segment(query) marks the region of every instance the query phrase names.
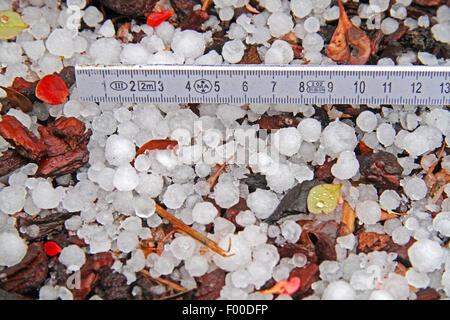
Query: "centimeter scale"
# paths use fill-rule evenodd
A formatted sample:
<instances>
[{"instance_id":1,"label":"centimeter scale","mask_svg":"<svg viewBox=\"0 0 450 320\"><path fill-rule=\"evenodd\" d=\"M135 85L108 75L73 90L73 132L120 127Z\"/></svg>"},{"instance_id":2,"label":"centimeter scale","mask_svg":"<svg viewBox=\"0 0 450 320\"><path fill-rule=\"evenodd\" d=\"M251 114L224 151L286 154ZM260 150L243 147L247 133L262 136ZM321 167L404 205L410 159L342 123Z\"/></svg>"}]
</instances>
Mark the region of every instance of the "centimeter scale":
<instances>
[{"instance_id":1,"label":"centimeter scale","mask_svg":"<svg viewBox=\"0 0 450 320\"><path fill-rule=\"evenodd\" d=\"M240 104L372 104L376 105L387 104L412 105L450 105L450 66L366 66L336 65L322 66L288 65L282 66L260 65L220 65L216 66L192 65L81 65L75 66L78 95L82 101L101 102L154 103L217 103Z\"/></svg>"}]
</instances>

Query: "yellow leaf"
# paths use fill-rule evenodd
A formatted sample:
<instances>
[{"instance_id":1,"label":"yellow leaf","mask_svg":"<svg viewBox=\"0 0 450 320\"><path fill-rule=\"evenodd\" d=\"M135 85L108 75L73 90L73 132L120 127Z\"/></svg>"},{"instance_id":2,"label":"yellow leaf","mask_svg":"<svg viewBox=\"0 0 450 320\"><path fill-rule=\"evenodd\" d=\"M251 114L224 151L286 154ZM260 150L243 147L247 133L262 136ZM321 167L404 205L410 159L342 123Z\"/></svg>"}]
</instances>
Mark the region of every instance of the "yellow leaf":
<instances>
[{"instance_id":1,"label":"yellow leaf","mask_svg":"<svg viewBox=\"0 0 450 320\"><path fill-rule=\"evenodd\" d=\"M341 190L342 185L328 184L323 184L315 186L311 189L308 195L307 200L307 205L309 212L317 214L327 214L333 211L337 206L340 198Z\"/></svg>"},{"instance_id":2,"label":"yellow leaf","mask_svg":"<svg viewBox=\"0 0 450 320\"><path fill-rule=\"evenodd\" d=\"M5 10L0 12L0 40L4 40L11 39L18 35L21 31L29 27L22 19L18 13L11 11Z\"/></svg>"}]
</instances>

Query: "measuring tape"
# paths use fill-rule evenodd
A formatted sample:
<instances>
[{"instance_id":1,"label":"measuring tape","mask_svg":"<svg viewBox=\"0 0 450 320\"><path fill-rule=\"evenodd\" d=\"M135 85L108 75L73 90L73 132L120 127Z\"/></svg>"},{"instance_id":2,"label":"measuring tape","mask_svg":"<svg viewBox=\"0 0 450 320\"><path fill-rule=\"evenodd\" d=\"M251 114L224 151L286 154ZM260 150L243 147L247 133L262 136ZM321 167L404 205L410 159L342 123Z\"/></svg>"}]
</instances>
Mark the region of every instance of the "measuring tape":
<instances>
[{"instance_id":1,"label":"measuring tape","mask_svg":"<svg viewBox=\"0 0 450 320\"><path fill-rule=\"evenodd\" d=\"M268 65L221 65L217 66L183 65L121 65L117 66L99 65L77 65L75 68L78 93L81 101L104 102L150 103L217 103L240 104L367 104L450 105L450 66L353 66L349 65L317 66L291 65L282 66Z\"/></svg>"}]
</instances>

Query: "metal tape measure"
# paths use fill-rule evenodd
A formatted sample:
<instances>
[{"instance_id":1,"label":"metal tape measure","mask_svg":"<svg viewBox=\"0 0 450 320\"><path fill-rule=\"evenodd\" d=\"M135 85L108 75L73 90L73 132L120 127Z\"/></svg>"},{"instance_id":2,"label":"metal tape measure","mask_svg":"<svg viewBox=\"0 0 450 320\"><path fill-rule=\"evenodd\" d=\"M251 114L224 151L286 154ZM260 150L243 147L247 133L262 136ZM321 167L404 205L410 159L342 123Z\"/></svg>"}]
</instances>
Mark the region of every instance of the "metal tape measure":
<instances>
[{"instance_id":1,"label":"metal tape measure","mask_svg":"<svg viewBox=\"0 0 450 320\"><path fill-rule=\"evenodd\" d=\"M100 65L79 65L75 66L77 89L81 101L102 102L151 103L216 103L239 104L366 104L450 105L450 66L352 66L348 65L318 66L290 65L280 66L260 65L224 65L214 66L192 65L120 65L116 66Z\"/></svg>"}]
</instances>

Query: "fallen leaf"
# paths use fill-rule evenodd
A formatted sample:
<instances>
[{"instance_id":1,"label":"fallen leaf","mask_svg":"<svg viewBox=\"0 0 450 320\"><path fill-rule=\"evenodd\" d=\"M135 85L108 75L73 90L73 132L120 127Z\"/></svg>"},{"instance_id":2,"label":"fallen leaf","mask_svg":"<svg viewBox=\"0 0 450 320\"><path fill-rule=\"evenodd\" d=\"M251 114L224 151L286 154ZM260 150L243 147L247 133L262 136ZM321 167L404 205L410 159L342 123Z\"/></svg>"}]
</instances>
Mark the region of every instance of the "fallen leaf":
<instances>
[{"instance_id":1,"label":"fallen leaf","mask_svg":"<svg viewBox=\"0 0 450 320\"><path fill-rule=\"evenodd\" d=\"M102 0L101 2L104 6L121 15L136 17L142 17L151 12L155 6L158 0Z\"/></svg>"},{"instance_id":2,"label":"fallen leaf","mask_svg":"<svg viewBox=\"0 0 450 320\"><path fill-rule=\"evenodd\" d=\"M22 17L17 13L12 11L6 10L2 10L4 11L0 11L0 40L6 40L11 39L15 37L23 30L29 27L22 19Z\"/></svg>"},{"instance_id":3,"label":"fallen leaf","mask_svg":"<svg viewBox=\"0 0 450 320\"><path fill-rule=\"evenodd\" d=\"M417 293L416 291L416 296L417 296L416 300L440 300L441 296L439 292L432 288L427 288L425 289L420 289Z\"/></svg>"},{"instance_id":4,"label":"fallen leaf","mask_svg":"<svg viewBox=\"0 0 450 320\"><path fill-rule=\"evenodd\" d=\"M307 214L307 207L306 203L309 192L312 188L318 185L324 183L319 180L315 179L310 181L305 181L301 183L296 185L287 191L273 212L264 222L271 224L274 223L283 218L290 215L302 213Z\"/></svg>"},{"instance_id":5,"label":"fallen leaf","mask_svg":"<svg viewBox=\"0 0 450 320\"><path fill-rule=\"evenodd\" d=\"M80 270L80 282L79 287L72 288L73 295L75 300L81 300L85 298L92 290L94 286L97 282L99 278L99 274L104 271L109 269L113 264L114 260L110 252L101 252L88 257L85 263Z\"/></svg>"},{"instance_id":6,"label":"fallen leaf","mask_svg":"<svg viewBox=\"0 0 450 320\"><path fill-rule=\"evenodd\" d=\"M195 10L180 23L179 26L181 30L191 29L192 30L201 31L201 27L203 23L207 20L208 20L209 16L207 12L202 10Z\"/></svg>"},{"instance_id":7,"label":"fallen leaf","mask_svg":"<svg viewBox=\"0 0 450 320\"><path fill-rule=\"evenodd\" d=\"M217 300L220 296L220 292L223 286L225 286L225 280L226 272L219 268L215 269L215 270L205 274L198 278L199 283L197 292L196 292L195 296L197 300Z\"/></svg>"},{"instance_id":8,"label":"fallen leaf","mask_svg":"<svg viewBox=\"0 0 450 320\"><path fill-rule=\"evenodd\" d=\"M414 0L414 3L423 6L434 6L438 5L443 2L440 0Z\"/></svg>"},{"instance_id":9,"label":"fallen leaf","mask_svg":"<svg viewBox=\"0 0 450 320\"><path fill-rule=\"evenodd\" d=\"M340 12L340 16L337 28L336 29L326 50L326 53L328 57L335 61L355 65L365 64L369 58L371 50L371 44L369 39L365 32L351 22L346 13L341 0L338 1ZM355 50L355 54L353 56L350 46Z\"/></svg>"},{"instance_id":10,"label":"fallen leaf","mask_svg":"<svg viewBox=\"0 0 450 320\"><path fill-rule=\"evenodd\" d=\"M146 151L157 150L174 149L178 144L179 143L175 140L161 139L155 139L147 142L139 148L135 155L135 158ZM133 165L134 161L134 159L132 163Z\"/></svg>"},{"instance_id":11,"label":"fallen leaf","mask_svg":"<svg viewBox=\"0 0 450 320\"><path fill-rule=\"evenodd\" d=\"M22 110L25 113L32 111L33 108L32 103L26 96L14 89L1 86L0 87L0 88L4 90L7 94L7 98L9 102L13 108Z\"/></svg>"},{"instance_id":12,"label":"fallen leaf","mask_svg":"<svg viewBox=\"0 0 450 320\"><path fill-rule=\"evenodd\" d=\"M309 193L307 199L307 207L309 212L317 214L327 214L335 210L338 204L340 197L342 185L338 184L321 184L312 188Z\"/></svg>"},{"instance_id":13,"label":"fallen leaf","mask_svg":"<svg viewBox=\"0 0 450 320\"><path fill-rule=\"evenodd\" d=\"M172 16L175 13L172 11L163 11L159 12L151 12L147 17L146 24L149 26L154 28L158 26Z\"/></svg>"},{"instance_id":14,"label":"fallen leaf","mask_svg":"<svg viewBox=\"0 0 450 320\"><path fill-rule=\"evenodd\" d=\"M35 94L37 98L48 104L53 105L58 105L66 102L69 95L69 91L65 82L57 75L51 74L43 77L37 84Z\"/></svg>"},{"instance_id":15,"label":"fallen leaf","mask_svg":"<svg viewBox=\"0 0 450 320\"><path fill-rule=\"evenodd\" d=\"M342 211L341 224L339 228L339 236L344 236L354 232L354 230L356 213L347 201L344 201Z\"/></svg>"},{"instance_id":16,"label":"fallen leaf","mask_svg":"<svg viewBox=\"0 0 450 320\"><path fill-rule=\"evenodd\" d=\"M403 171L397 159L393 154L383 151L368 151L358 155L357 158L360 164L360 171L361 175L378 187L385 189L397 189L400 185L400 178Z\"/></svg>"},{"instance_id":17,"label":"fallen leaf","mask_svg":"<svg viewBox=\"0 0 450 320\"><path fill-rule=\"evenodd\" d=\"M313 283L319 280L319 268L317 264L312 263L308 263L305 267L299 267L292 269L289 275L291 277L295 276L301 278L301 283L298 291L293 294L293 299L300 299L308 295L311 290L311 287Z\"/></svg>"},{"instance_id":18,"label":"fallen leaf","mask_svg":"<svg viewBox=\"0 0 450 320\"><path fill-rule=\"evenodd\" d=\"M272 288L260 291L259 292L259 293L266 294L288 294L290 295L296 292L299 288L301 284L301 279L298 277L292 277L288 280L282 280L276 283Z\"/></svg>"},{"instance_id":19,"label":"fallen leaf","mask_svg":"<svg viewBox=\"0 0 450 320\"><path fill-rule=\"evenodd\" d=\"M296 118L291 116L285 115L275 115L271 116L266 116L257 121L261 129L270 130L291 127L295 127L299 124L299 120Z\"/></svg>"}]
</instances>

